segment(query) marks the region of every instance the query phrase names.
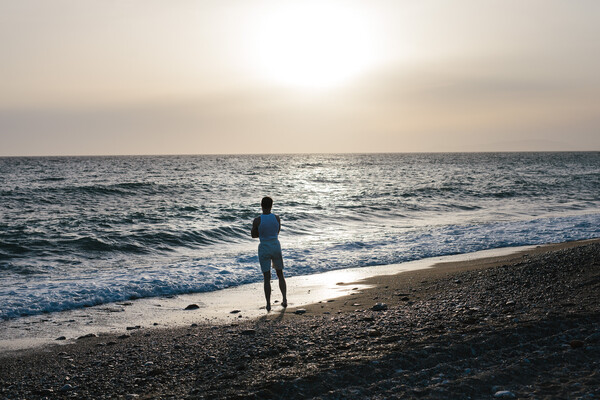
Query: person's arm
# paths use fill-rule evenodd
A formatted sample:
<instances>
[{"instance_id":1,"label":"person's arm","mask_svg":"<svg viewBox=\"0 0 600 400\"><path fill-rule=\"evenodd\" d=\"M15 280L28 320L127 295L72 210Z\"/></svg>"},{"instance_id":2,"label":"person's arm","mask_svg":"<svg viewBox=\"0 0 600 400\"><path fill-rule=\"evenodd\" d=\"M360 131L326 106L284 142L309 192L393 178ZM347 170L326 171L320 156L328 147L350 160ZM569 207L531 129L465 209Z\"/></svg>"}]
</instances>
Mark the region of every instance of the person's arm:
<instances>
[{"instance_id":1,"label":"person's arm","mask_svg":"<svg viewBox=\"0 0 600 400\"><path fill-rule=\"evenodd\" d=\"M253 220L253 224L251 232L251 237L253 238L257 238L259 237L259 233L258 229L260 224L260 217L258 217Z\"/></svg>"},{"instance_id":2,"label":"person's arm","mask_svg":"<svg viewBox=\"0 0 600 400\"><path fill-rule=\"evenodd\" d=\"M280 217L277 215L275 215L276 218L278 222L279 227L278 232L279 233L281 229L281 224Z\"/></svg>"}]
</instances>

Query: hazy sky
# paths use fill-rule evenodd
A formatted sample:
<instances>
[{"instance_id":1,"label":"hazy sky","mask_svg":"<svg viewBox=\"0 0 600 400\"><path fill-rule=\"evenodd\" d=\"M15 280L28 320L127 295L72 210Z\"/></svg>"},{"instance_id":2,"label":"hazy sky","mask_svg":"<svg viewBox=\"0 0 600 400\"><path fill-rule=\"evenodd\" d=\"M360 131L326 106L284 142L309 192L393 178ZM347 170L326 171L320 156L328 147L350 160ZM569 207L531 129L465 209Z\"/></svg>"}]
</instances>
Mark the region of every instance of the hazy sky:
<instances>
[{"instance_id":1,"label":"hazy sky","mask_svg":"<svg viewBox=\"0 0 600 400\"><path fill-rule=\"evenodd\" d=\"M0 155L152 154L454 151L539 150L600 150L600 0L519 0L391 1L179 0L0 0Z\"/></svg>"}]
</instances>

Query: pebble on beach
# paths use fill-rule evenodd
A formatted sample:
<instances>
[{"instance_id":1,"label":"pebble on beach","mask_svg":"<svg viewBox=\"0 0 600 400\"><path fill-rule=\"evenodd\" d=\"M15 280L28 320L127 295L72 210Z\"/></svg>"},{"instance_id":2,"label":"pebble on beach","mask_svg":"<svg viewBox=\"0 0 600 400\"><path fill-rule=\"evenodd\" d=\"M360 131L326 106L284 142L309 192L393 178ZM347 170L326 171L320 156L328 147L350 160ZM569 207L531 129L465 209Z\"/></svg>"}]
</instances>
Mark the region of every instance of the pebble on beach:
<instances>
[{"instance_id":1,"label":"pebble on beach","mask_svg":"<svg viewBox=\"0 0 600 400\"><path fill-rule=\"evenodd\" d=\"M494 398L507 399L515 398L516 397L515 394L509 391L505 390L501 391L499 391L495 392L494 397Z\"/></svg>"},{"instance_id":2,"label":"pebble on beach","mask_svg":"<svg viewBox=\"0 0 600 400\"><path fill-rule=\"evenodd\" d=\"M383 303L376 303L372 308L373 311L383 311L388 309L388 308L387 304Z\"/></svg>"},{"instance_id":3,"label":"pebble on beach","mask_svg":"<svg viewBox=\"0 0 600 400\"><path fill-rule=\"evenodd\" d=\"M78 340L80 339L93 338L97 337L97 335L93 333L88 333L90 334L83 335L77 338Z\"/></svg>"},{"instance_id":4,"label":"pebble on beach","mask_svg":"<svg viewBox=\"0 0 600 400\"><path fill-rule=\"evenodd\" d=\"M573 349L580 348L584 346L584 342L580 340L572 340L570 343L570 345Z\"/></svg>"},{"instance_id":5,"label":"pebble on beach","mask_svg":"<svg viewBox=\"0 0 600 400\"><path fill-rule=\"evenodd\" d=\"M135 325L137 326L130 326L126 327L126 330L131 331L129 330L134 330L141 329L141 326L139 325Z\"/></svg>"},{"instance_id":6,"label":"pebble on beach","mask_svg":"<svg viewBox=\"0 0 600 400\"><path fill-rule=\"evenodd\" d=\"M59 390L62 392L69 391L73 389L73 386L70 384L66 384L62 386Z\"/></svg>"}]
</instances>

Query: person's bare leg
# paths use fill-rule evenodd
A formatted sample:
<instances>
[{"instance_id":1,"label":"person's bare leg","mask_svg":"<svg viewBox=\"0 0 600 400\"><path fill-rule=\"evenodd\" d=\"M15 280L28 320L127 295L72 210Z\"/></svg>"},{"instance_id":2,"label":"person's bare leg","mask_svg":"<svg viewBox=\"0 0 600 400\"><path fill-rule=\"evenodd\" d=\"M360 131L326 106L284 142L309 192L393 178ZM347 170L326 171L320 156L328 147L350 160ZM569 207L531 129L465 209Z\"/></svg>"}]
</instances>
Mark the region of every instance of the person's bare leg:
<instances>
[{"instance_id":1,"label":"person's bare leg","mask_svg":"<svg viewBox=\"0 0 600 400\"><path fill-rule=\"evenodd\" d=\"M282 269L276 269L277 276L279 280L279 286L282 293L283 300L282 301L282 305L284 308L287 307L287 298L286 294L287 290L286 282L284 278L283 271Z\"/></svg>"},{"instance_id":2,"label":"person's bare leg","mask_svg":"<svg viewBox=\"0 0 600 400\"><path fill-rule=\"evenodd\" d=\"M263 272L264 282L264 290L266 301L266 310L269 311L271 310L270 298L271 294L271 282L270 284L271 278L271 273L270 271L268 272Z\"/></svg>"}]
</instances>

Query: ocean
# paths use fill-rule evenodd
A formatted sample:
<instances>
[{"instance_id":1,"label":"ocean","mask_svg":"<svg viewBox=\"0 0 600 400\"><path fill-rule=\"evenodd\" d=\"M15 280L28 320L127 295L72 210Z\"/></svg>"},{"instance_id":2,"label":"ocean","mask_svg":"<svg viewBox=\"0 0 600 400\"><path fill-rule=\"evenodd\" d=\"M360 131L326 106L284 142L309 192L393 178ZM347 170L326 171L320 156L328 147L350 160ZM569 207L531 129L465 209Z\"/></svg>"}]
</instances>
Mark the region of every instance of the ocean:
<instances>
[{"instance_id":1,"label":"ocean","mask_svg":"<svg viewBox=\"0 0 600 400\"><path fill-rule=\"evenodd\" d=\"M160 156L0 158L0 319L8 319L132 299L210 291L262 280L257 257L257 240L250 237L251 220L260 213L260 199L267 194L274 199L273 211L282 217L281 239L287 276L312 274L337 269L391 264L420 259L504 247L539 244L600 237L600 152L568 153L485 153Z\"/></svg>"}]
</instances>

